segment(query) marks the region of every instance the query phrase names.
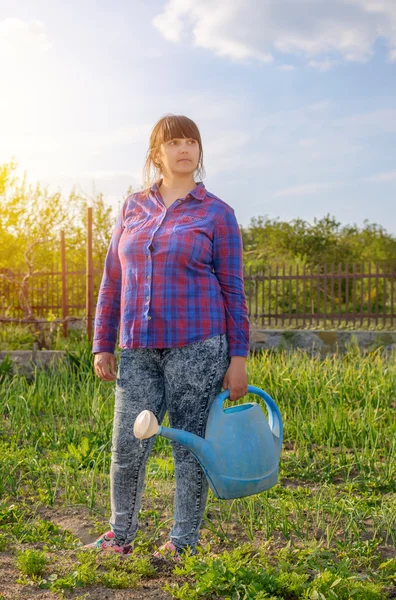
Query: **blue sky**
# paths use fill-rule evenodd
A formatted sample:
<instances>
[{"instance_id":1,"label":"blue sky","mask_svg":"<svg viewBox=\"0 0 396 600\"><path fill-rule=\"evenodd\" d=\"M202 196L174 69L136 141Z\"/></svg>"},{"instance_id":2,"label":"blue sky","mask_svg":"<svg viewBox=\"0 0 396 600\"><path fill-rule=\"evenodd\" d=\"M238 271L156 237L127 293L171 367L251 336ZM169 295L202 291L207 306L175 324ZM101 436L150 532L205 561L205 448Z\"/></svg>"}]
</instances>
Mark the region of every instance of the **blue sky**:
<instances>
[{"instance_id":1,"label":"blue sky","mask_svg":"<svg viewBox=\"0 0 396 600\"><path fill-rule=\"evenodd\" d=\"M311 221L330 213L342 223L362 225L365 219L382 225L396 235L396 2L392 0L266 0L116 0L67 0L2 0L0 7L0 59L2 66L0 105L0 164L16 159L21 174L26 171L29 182L40 181L54 191L60 188L66 197L74 184L83 193L103 192L107 202L117 210L130 185L137 190L142 188L142 172L152 127L164 113L183 114L195 120L202 134L206 188L234 207L239 224L248 226L251 218L259 215L288 220L298 217Z\"/></svg>"}]
</instances>

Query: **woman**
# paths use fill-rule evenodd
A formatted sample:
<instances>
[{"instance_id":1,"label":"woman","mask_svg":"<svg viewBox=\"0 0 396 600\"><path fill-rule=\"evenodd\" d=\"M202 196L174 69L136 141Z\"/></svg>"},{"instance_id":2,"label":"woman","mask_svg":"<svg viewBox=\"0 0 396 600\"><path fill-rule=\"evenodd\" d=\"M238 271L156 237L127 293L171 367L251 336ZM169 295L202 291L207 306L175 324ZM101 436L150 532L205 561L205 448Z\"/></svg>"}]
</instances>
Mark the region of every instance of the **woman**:
<instances>
[{"instance_id":1,"label":"woman","mask_svg":"<svg viewBox=\"0 0 396 600\"><path fill-rule=\"evenodd\" d=\"M199 130L193 121L183 116L166 115L153 127L144 172L148 188L128 196L118 217L107 254L97 303L93 346L95 373L106 382L116 379L115 408L112 442L110 530L88 546L125 554L130 553L137 530L147 459L157 436L141 441L133 436L133 423L141 410L150 409L161 423L167 410L171 427L187 430L204 437L209 409L216 396L224 389L229 389L231 402L241 398L248 393L246 361L249 351L249 327L243 281L242 240L234 209L206 189L202 181L195 182L195 172L202 176L202 145ZM171 555L176 561L187 548L195 555L208 492L208 483L199 463L187 449L172 441L176 480L174 521L169 540L154 555ZM120 361L116 378L114 352L120 322ZM155 175L150 184L150 171L153 166Z\"/></svg>"}]
</instances>

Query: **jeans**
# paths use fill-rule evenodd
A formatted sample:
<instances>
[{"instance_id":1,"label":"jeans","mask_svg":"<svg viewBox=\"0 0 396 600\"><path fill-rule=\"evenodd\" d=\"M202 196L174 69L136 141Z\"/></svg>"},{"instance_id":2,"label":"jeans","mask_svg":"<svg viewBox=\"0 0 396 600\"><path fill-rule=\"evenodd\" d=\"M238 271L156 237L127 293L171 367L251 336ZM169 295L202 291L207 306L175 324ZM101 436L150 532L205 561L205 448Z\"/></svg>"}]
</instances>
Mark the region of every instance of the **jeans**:
<instances>
[{"instance_id":1,"label":"jeans","mask_svg":"<svg viewBox=\"0 0 396 600\"><path fill-rule=\"evenodd\" d=\"M138 414L145 409L152 410L161 425L167 410L171 427L186 430L204 437L209 410L215 398L222 390L223 379L230 364L227 335L223 334L182 347L166 348L145 348L121 349L119 365L117 375L110 475L111 493L111 517L109 523L119 543L128 544L134 540L138 527L138 514L141 504L147 460L155 442L156 436L140 441L133 435L133 425ZM199 536L199 531L208 496L208 482L200 465L188 449L170 440L175 469L176 488L174 504L174 522L169 538L180 552L189 547L194 555Z\"/></svg>"}]
</instances>

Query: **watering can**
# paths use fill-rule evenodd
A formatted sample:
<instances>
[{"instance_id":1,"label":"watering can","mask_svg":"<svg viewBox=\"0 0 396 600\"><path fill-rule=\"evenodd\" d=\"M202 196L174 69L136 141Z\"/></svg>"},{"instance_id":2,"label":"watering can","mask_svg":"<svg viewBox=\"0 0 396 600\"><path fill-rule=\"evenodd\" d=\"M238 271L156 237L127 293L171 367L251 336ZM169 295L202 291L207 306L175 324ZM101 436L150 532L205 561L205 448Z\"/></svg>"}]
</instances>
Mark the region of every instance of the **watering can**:
<instances>
[{"instance_id":1,"label":"watering can","mask_svg":"<svg viewBox=\"0 0 396 600\"><path fill-rule=\"evenodd\" d=\"M261 397L267 406L269 417L268 421L260 405L256 403L247 403L223 409L223 403L231 394L227 388L215 398L210 409L206 427L205 438L183 430L159 426L156 416L149 410L142 411L137 417L134 424L134 435L139 439L145 439L157 434L175 441L189 449L201 465L213 493L217 498L224 499L238 498L257 494L277 484L279 463L283 434L283 427L280 412L274 400L263 390L250 384L247 391Z\"/></svg>"}]
</instances>

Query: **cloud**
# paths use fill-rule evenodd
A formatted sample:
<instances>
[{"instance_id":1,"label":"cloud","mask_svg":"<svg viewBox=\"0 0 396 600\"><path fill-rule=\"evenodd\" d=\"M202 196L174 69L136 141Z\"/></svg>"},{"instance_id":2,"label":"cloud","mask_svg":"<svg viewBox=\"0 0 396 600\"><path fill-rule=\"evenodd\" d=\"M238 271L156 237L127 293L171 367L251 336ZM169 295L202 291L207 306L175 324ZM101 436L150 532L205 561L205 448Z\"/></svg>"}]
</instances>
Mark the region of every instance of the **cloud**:
<instances>
[{"instance_id":1,"label":"cloud","mask_svg":"<svg viewBox=\"0 0 396 600\"><path fill-rule=\"evenodd\" d=\"M50 50L53 44L49 39L45 30L45 25L42 21L38 20L27 22L21 20L17 18L7 18L0 22L0 58L5 60L5 65L10 62L16 61L20 62L25 61L30 62Z\"/></svg>"},{"instance_id":2,"label":"cloud","mask_svg":"<svg viewBox=\"0 0 396 600\"><path fill-rule=\"evenodd\" d=\"M326 147L331 146L330 142L340 140L340 147L347 140L360 144L362 140L367 141L385 135L396 133L396 109L378 109L350 115L343 117L339 117L334 114L338 108L335 102L328 100L322 101L287 110L279 111L255 118L252 123L252 130L265 141L278 140L281 144L291 141L301 143L309 143L309 148L320 147L326 155L328 153Z\"/></svg>"},{"instance_id":3,"label":"cloud","mask_svg":"<svg viewBox=\"0 0 396 600\"><path fill-rule=\"evenodd\" d=\"M385 172L377 174L376 175L365 178L365 181L374 182L376 183L381 182L396 181L396 171L391 171L389 172Z\"/></svg>"},{"instance_id":4,"label":"cloud","mask_svg":"<svg viewBox=\"0 0 396 600\"><path fill-rule=\"evenodd\" d=\"M318 70L322 72L325 72L331 70L336 64L340 64L341 61L331 60L327 59L325 60L309 60L307 64L308 64L308 66Z\"/></svg>"},{"instance_id":5,"label":"cloud","mask_svg":"<svg viewBox=\"0 0 396 600\"><path fill-rule=\"evenodd\" d=\"M307 183L300 185L293 186L279 190L273 193L274 197L295 196L304 196L335 188L343 183L339 181L335 181L333 182L315 182Z\"/></svg>"},{"instance_id":6,"label":"cloud","mask_svg":"<svg viewBox=\"0 0 396 600\"><path fill-rule=\"evenodd\" d=\"M275 184L276 188L281 188L278 195L296 195L316 192L319 188L325 190L330 185L340 185L340 180L354 180L363 163L375 159L383 135L388 136L396 127L396 112L389 109L367 111L359 115L352 114L347 117L338 117L338 105L329 99L295 108L252 117L248 131L229 130L225 126L216 138L211 138L210 144L204 147L204 164L210 166L207 174L222 172L251 174L256 171L261 175L264 191L269 180L274 181L286 181L292 185ZM305 184L304 180L310 182L314 179L314 183ZM328 183L330 174L333 183Z\"/></svg>"},{"instance_id":7,"label":"cloud","mask_svg":"<svg viewBox=\"0 0 396 600\"><path fill-rule=\"evenodd\" d=\"M158 29L165 39L174 43L191 42L194 46L212 51L218 56L227 57L236 62L245 62L253 59L265 63L273 63L276 54L288 55L304 61L310 67L326 71L343 61L364 62L370 59L376 39L384 38L389 46L388 59L396 62L396 0L298 0L268 0L261 2L254 0L189 0L168 0L163 9L153 20L153 26Z\"/></svg>"},{"instance_id":8,"label":"cloud","mask_svg":"<svg viewBox=\"0 0 396 600\"><path fill-rule=\"evenodd\" d=\"M7 18L0 21L0 53L1 75L3 84L0 97L0 122L1 140L8 130L15 133L16 125L23 121L27 122L25 128L30 131L38 122L36 110L40 111L40 104L43 100L43 90L48 90L48 96L52 94L49 83L51 81L52 90L56 84L53 77L49 77L48 69L51 59L51 51L53 44L48 37L45 24L41 21L35 20L29 22L16 18Z\"/></svg>"},{"instance_id":9,"label":"cloud","mask_svg":"<svg viewBox=\"0 0 396 600\"><path fill-rule=\"evenodd\" d=\"M349 130L354 132L354 135L361 137L375 137L382 134L387 134L396 133L396 109L378 109L363 113L340 118L337 118L334 122L335 127L341 131Z\"/></svg>"}]
</instances>

